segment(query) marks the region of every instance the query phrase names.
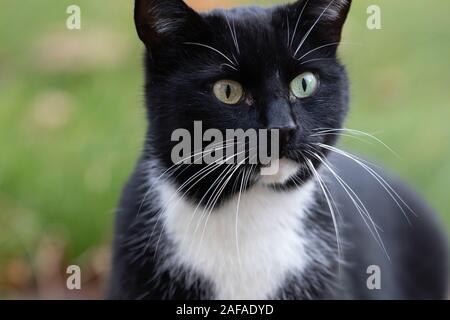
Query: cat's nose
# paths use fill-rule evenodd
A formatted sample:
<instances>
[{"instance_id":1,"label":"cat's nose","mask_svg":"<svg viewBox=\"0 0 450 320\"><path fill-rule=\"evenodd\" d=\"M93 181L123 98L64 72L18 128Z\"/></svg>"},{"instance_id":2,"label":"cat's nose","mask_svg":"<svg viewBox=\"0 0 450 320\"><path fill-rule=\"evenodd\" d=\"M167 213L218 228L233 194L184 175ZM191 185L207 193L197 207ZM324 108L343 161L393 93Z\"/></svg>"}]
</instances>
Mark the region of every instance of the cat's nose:
<instances>
[{"instance_id":1,"label":"cat's nose","mask_svg":"<svg viewBox=\"0 0 450 320\"><path fill-rule=\"evenodd\" d=\"M293 118L290 106L285 100L281 99L277 99L268 105L267 114L267 119L268 121L267 126L269 130L278 130L279 134L279 152L281 157L286 153L288 144L290 139L297 128L297 126Z\"/></svg>"},{"instance_id":2,"label":"cat's nose","mask_svg":"<svg viewBox=\"0 0 450 320\"><path fill-rule=\"evenodd\" d=\"M277 129L284 132L293 130L296 128L296 124L293 118L291 108L289 104L283 99L277 99L268 104L266 113L267 121L267 129Z\"/></svg>"}]
</instances>

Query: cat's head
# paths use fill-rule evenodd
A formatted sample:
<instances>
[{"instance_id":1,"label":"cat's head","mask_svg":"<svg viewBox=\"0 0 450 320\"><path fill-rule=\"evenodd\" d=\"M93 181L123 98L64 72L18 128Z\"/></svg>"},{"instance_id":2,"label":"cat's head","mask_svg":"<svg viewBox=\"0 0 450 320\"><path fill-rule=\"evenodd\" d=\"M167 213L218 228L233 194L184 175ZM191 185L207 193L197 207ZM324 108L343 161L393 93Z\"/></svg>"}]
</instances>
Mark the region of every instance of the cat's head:
<instances>
[{"instance_id":1,"label":"cat's head","mask_svg":"<svg viewBox=\"0 0 450 320\"><path fill-rule=\"evenodd\" d=\"M311 170L308 165L318 166L319 160L313 154L327 153L318 144L335 144L336 135L325 133L341 127L348 109L348 83L345 70L338 60L336 54L343 26L350 8L351 0L301 0L294 3L268 8L249 7L198 14L181 0L136 0L135 19L138 35L147 47L146 62L146 96L149 120L148 139L152 156L158 159L162 169L177 172L169 175L180 185L197 174L197 181L188 193L203 195L224 175L228 180L222 194L231 194L250 168L254 170L249 183L265 182L287 187L311 178ZM280 149L280 167L277 175L261 176L262 165L242 164L238 169L225 172L231 165L217 165L217 170L207 170L205 164L174 166L172 151L180 141L172 141L172 135L178 129L185 129L194 136L194 121L201 121L202 130L217 129L223 132L227 129L278 129ZM192 154L197 151L192 143Z\"/></svg>"}]
</instances>

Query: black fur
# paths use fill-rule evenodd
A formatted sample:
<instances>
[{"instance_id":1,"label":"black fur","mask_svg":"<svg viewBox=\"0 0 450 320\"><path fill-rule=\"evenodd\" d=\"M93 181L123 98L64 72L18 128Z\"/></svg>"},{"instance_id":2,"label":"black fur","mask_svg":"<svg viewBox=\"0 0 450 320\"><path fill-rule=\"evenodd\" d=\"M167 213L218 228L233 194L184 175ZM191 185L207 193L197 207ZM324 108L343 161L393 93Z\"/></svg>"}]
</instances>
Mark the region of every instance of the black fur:
<instances>
[{"instance_id":1,"label":"black fur","mask_svg":"<svg viewBox=\"0 0 450 320\"><path fill-rule=\"evenodd\" d=\"M349 199L337 182L330 178L330 189L341 207L342 219L343 259L349 264L343 264L338 277L338 259L332 219L322 193L316 193L317 204L309 215L305 235L316 239L317 248L309 248L327 257L328 264L312 263L303 275L291 275L280 287L274 299L380 298L413 299L444 298L447 290L447 253L446 242L431 212L408 188L380 173L395 186L396 190L419 216L411 217L412 227L405 220L400 209L372 177L348 159L328 154L328 150L317 147L314 143L333 145L336 141L336 135L310 136L319 128L341 128L348 109L348 82L345 70L336 57L337 45L331 45L313 52L299 62L293 56L299 44L323 12L327 13L321 18L295 56L299 57L321 45L339 42L343 25L350 8L350 1L311 0L305 7L305 1L271 8L242 8L197 14L180 0L136 0L135 18L138 34L146 46L146 101L149 124L143 154L124 192L117 216L113 266L109 297L121 299L214 299L211 283L187 270L164 269L164 256L155 255L156 243L163 247L166 255L170 254L171 241L156 223L162 209L158 203L156 177L147 175L149 163L158 163L154 169L159 174L172 166L171 151L175 144L171 139L172 131L181 127L192 131L194 121L202 120L204 129L275 128L287 131L287 142L284 146L284 156L295 161L305 162L300 156L311 150L327 155L344 179L358 194L384 232L382 236L391 257L390 262L375 242ZM247 99L235 106L224 105L212 95L212 85L219 79L232 79L240 82L245 89ZM305 71L315 72L320 81L320 88L311 98L294 101L290 99L289 84L295 77ZM223 170L217 170L192 188L187 195L191 202L209 199L208 188ZM366 267L373 264L381 266L383 271L382 290L369 291L366 286ZM179 186L204 167L198 165L184 167L168 179ZM225 64L230 62L217 52L191 43L201 43L218 49L230 57L234 54L239 63L237 72ZM222 193L220 202L225 201L235 193L232 187L239 176L239 170ZM236 51L227 20L235 27L240 46L240 55ZM274 192L284 192L297 186L292 179L285 184L274 186ZM295 180L307 181L312 178L310 170L301 170ZM302 18L293 37L296 22L303 9ZM317 158L309 157L316 167L321 167ZM335 16L323 10L329 5ZM288 127L293 120L295 129ZM251 188L254 178L246 187Z\"/></svg>"}]
</instances>

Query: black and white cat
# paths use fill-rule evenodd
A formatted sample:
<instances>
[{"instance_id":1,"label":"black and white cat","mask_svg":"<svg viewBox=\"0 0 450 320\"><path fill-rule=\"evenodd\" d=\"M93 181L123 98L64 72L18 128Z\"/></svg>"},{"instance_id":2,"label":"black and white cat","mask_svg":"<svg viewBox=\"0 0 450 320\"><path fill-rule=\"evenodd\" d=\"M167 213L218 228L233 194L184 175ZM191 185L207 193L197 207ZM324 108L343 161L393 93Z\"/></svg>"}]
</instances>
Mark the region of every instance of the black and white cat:
<instances>
[{"instance_id":1,"label":"black and white cat","mask_svg":"<svg viewBox=\"0 0 450 320\"><path fill-rule=\"evenodd\" d=\"M441 299L446 297L448 264L446 240L433 213L409 188L366 162L335 147L340 132L353 133L342 128L348 108L349 86L345 70L336 56L343 26L350 8L350 0L301 0L294 3L269 8L249 7L198 14L180 0L136 0L135 20L139 36L146 46L146 77L145 94L149 126L143 153L125 190L117 214L113 264L109 293L110 299ZM218 164L215 171L205 171L205 164L173 164L171 151L176 143L170 138L175 129L182 128L192 131L195 121L202 121L204 129L279 129L282 139L278 174L269 176L261 175L261 165L242 164L231 171L229 164ZM373 287L368 281L372 269L380 282Z\"/></svg>"}]
</instances>

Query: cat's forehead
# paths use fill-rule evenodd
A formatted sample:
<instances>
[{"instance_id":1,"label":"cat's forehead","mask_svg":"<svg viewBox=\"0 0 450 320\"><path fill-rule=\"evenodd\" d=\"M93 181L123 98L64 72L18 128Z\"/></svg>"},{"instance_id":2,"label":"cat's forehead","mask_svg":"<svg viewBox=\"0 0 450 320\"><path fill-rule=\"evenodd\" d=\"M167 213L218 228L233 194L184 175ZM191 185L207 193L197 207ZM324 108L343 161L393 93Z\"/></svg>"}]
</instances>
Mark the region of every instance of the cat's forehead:
<instances>
[{"instance_id":1,"label":"cat's forehead","mask_svg":"<svg viewBox=\"0 0 450 320\"><path fill-rule=\"evenodd\" d=\"M216 9L206 13L202 14L204 18L208 19L208 17L213 17L213 16L226 18L234 20L238 22L242 22L243 23L248 22L252 22L263 21L271 16L272 12L273 12L273 8L268 8L253 6L248 6L246 7L238 7L227 9Z\"/></svg>"},{"instance_id":2,"label":"cat's forehead","mask_svg":"<svg viewBox=\"0 0 450 320\"><path fill-rule=\"evenodd\" d=\"M259 35L263 33L267 33L272 28L273 18L273 10L269 8L253 7L237 7L239 8L225 9L220 9L212 11L204 16L214 36L240 36L243 41L247 41L257 40Z\"/></svg>"},{"instance_id":3,"label":"cat's forehead","mask_svg":"<svg viewBox=\"0 0 450 320\"><path fill-rule=\"evenodd\" d=\"M283 25L276 23L276 19L274 19L272 8L250 7L240 7L226 10L215 10L203 16L208 23L210 34L217 46L224 50L235 51L243 58L251 58L255 62L260 58L264 58L260 54L264 53L265 60L274 53L280 50L281 37Z\"/></svg>"},{"instance_id":4,"label":"cat's forehead","mask_svg":"<svg viewBox=\"0 0 450 320\"><path fill-rule=\"evenodd\" d=\"M279 61L280 56L289 56L288 47L285 46L286 41L283 37L286 26L275 17L273 8L255 7L240 7L226 10L222 9L212 11L203 16L209 28L208 32L211 38L207 41L233 61L237 61L237 69L242 72L245 71L254 75L262 75L268 73L272 75L280 68ZM217 59L221 59L220 55L216 55Z\"/></svg>"}]
</instances>

